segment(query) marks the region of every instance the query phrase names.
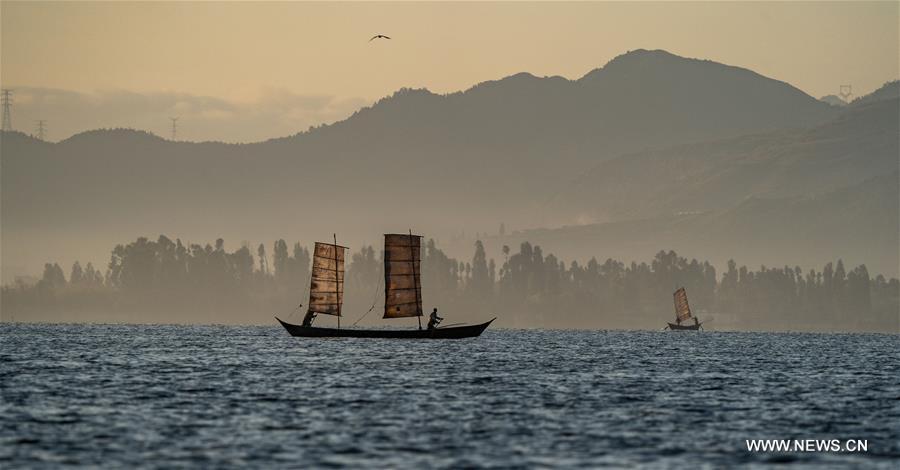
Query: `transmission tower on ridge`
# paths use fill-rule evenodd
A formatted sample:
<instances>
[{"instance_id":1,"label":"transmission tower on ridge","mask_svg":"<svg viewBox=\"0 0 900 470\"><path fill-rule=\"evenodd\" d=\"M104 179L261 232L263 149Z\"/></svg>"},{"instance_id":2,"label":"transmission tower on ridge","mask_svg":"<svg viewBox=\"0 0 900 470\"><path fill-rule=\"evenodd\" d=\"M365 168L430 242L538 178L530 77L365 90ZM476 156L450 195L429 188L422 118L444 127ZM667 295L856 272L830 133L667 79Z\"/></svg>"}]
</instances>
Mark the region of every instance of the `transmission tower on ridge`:
<instances>
[{"instance_id":1,"label":"transmission tower on ridge","mask_svg":"<svg viewBox=\"0 0 900 470\"><path fill-rule=\"evenodd\" d=\"M171 140L174 141L176 140L177 132L177 122L179 118L180 117L171 117L170 120L172 121L171 136Z\"/></svg>"},{"instance_id":2,"label":"transmission tower on ridge","mask_svg":"<svg viewBox=\"0 0 900 470\"><path fill-rule=\"evenodd\" d=\"M852 85L848 84L846 85L840 85L839 94L839 95L845 102L849 102L850 95L851 97L852 95Z\"/></svg>"},{"instance_id":3,"label":"transmission tower on ridge","mask_svg":"<svg viewBox=\"0 0 900 470\"><path fill-rule=\"evenodd\" d=\"M2 89L2 105L3 109L2 122L2 131L12 131L11 116L10 108L12 103L12 89Z\"/></svg>"},{"instance_id":4,"label":"transmission tower on ridge","mask_svg":"<svg viewBox=\"0 0 900 470\"><path fill-rule=\"evenodd\" d=\"M46 124L47 120L36 120L36 136L38 140L44 141L45 139Z\"/></svg>"}]
</instances>

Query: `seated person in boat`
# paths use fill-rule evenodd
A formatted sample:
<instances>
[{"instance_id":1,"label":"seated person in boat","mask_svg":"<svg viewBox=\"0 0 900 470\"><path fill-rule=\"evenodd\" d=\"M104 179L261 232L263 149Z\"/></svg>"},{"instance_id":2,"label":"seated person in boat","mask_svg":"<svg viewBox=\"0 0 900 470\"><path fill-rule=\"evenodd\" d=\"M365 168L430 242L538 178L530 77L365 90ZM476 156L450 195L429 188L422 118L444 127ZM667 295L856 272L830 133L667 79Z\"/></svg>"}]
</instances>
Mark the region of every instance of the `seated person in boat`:
<instances>
[{"instance_id":1,"label":"seated person in boat","mask_svg":"<svg viewBox=\"0 0 900 470\"><path fill-rule=\"evenodd\" d=\"M315 319L316 315L313 311L307 311L302 323L302 326L307 327L311 327L314 319Z\"/></svg>"},{"instance_id":2,"label":"seated person in boat","mask_svg":"<svg viewBox=\"0 0 900 470\"><path fill-rule=\"evenodd\" d=\"M439 323L444 319L438 316L437 312L437 308L434 308L430 315L430 318L427 327L430 330L436 328Z\"/></svg>"}]
</instances>

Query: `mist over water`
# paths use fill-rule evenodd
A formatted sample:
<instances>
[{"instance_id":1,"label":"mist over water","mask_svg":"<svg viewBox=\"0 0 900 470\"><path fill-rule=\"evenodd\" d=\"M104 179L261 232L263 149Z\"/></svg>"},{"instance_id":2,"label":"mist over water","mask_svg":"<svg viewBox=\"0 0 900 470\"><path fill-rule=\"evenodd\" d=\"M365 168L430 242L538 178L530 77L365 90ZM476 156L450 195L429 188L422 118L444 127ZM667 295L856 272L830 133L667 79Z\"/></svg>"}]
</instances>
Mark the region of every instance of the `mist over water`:
<instances>
[{"instance_id":1,"label":"mist over water","mask_svg":"<svg viewBox=\"0 0 900 470\"><path fill-rule=\"evenodd\" d=\"M897 104L900 82L893 82L845 106L830 105L783 81L734 65L675 55L663 50L632 50L575 79L518 74L501 76L449 95L404 87L342 120L271 140L241 145L190 142L131 129L95 129L52 144L15 131L1 133L3 214L1 279L6 284L25 274L37 277L44 262L105 264L114 245L161 234L193 243L224 238L230 247L285 238L304 241L306 247L337 234L341 243L355 248L378 240L381 234L409 230L437 239L454 256L468 255L476 238L486 242L495 257L501 245L530 241L568 260L588 261L592 256L641 261L665 248L712 261L721 269L730 256L750 265L816 265L828 258L840 258L889 276L897 276Z\"/></svg>"},{"instance_id":2,"label":"mist over water","mask_svg":"<svg viewBox=\"0 0 900 470\"><path fill-rule=\"evenodd\" d=\"M900 457L900 30L898 2L194 2L0 2L2 74L0 145L0 469L15 468L730 468L790 465L805 468L897 468ZM311 338L318 335L449 336L473 325L488 326L481 337L458 340ZM443 317L439 333L415 332ZM751 441L781 451L751 451Z\"/></svg>"},{"instance_id":3,"label":"mist over water","mask_svg":"<svg viewBox=\"0 0 900 470\"><path fill-rule=\"evenodd\" d=\"M849 266L840 261L826 263L822 270L794 267L749 269L730 260L721 277L711 263L683 257L672 251L659 251L650 262L626 263L611 259L568 263L526 241L515 251L504 247L499 265L477 241L473 255L466 261L449 257L429 238L420 250L421 285L417 296L429 312L434 307L455 322L479 323L498 316L497 326L523 328L656 329L674 317L672 290L684 286L695 317L715 330L899 332L900 280L869 272L865 265ZM91 264L74 263L68 278L60 265L46 263L42 279L32 286L22 283L1 288L4 321L59 323L141 323L270 324L274 315L298 324L305 310L328 313L319 317L315 326L335 325L337 312L314 303L335 289L312 277L311 253L299 243L274 242L270 264L264 244L257 247L255 259L247 246L229 253L220 238L214 245L185 244L162 236L154 242L143 238L115 248L105 276ZM384 267L389 257L369 245L345 255L346 282L341 313L346 325L409 327L417 323L413 318L384 320L389 308ZM330 254L318 260L331 267Z\"/></svg>"},{"instance_id":4,"label":"mist over water","mask_svg":"<svg viewBox=\"0 0 900 470\"><path fill-rule=\"evenodd\" d=\"M0 353L0 465L10 468L67 464L167 468L180 465L282 467L335 466L421 468L537 466L734 466L742 464L799 463L814 467L892 468L900 454L900 403L896 395L900 364L896 354L900 341L896 335L812 334L529 331L489 329L481 338L455 341L311 340L291 338L279 327L60 325L3 325ZM748 453L744 439L869 439L868 453Z\"/></svg>"}]
</instances>

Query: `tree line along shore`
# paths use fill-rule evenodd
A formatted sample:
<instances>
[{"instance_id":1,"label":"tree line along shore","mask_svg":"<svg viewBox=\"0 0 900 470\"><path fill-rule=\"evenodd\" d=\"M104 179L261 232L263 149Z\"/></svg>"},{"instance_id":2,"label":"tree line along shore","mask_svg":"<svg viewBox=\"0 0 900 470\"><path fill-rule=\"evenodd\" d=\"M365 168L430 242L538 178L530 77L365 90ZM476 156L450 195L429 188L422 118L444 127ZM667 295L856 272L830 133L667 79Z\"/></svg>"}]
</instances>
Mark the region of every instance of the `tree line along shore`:
<instances>
[{"instance_id":1,"label":"tree line along shore","mask_svg":"<svg viewBox=\"0 0 900 470\"><path fill-rule=\"evenodd\" d=\"M847 268L841 260L825 262L820 270L792 266L748 268L730 260L721 275L711 263L685 258L672 251L659 251L651 261L625 263L614 259L566 262L525 241L514 251L504 245L496 259L488 256L481 241L475 241L472 259L460 260L448 256L430 239L422 249L422 293L425 305L437 307L455 321L478 321L488 315L499 316L499 326L530 328L660 328L673 317L672 290L685 286L694 312L713 329L756 330L898 332L900 281L870 274L865 265ZM307 302L311 252L305 245L278 240L271 245L271 256L264 244L228 251L222 238L211 244L186 244L161 235L156 241L144 237L114 248L105 268L76 262L65 272L57 263L46 263L41 280L4 285L0 294L4 321L33 322L190 323L269 324L273 315L285 315ZM364 245L347 261L345 291L345 326L373 307L383 303L383 263L379 249ZM364 324L378 324L378 312L367 315Z\"/></svg>"}]
</instances>

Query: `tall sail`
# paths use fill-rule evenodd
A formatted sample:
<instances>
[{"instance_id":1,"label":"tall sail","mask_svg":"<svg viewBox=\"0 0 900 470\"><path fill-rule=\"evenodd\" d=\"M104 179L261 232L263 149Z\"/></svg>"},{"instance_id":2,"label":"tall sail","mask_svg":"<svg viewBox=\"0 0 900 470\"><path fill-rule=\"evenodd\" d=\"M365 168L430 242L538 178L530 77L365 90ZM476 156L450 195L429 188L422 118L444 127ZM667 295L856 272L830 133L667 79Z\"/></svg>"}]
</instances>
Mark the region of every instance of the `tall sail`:
<instances>
[{"instance_id":1,"label":"tall sail","mask_svg":"<svg viewBox=\"0 0 900 470\"><path fill-rule=\"evenodd\" d=\"M679 321L683 321L691 318L692 314L688 302L686 292L684 288L680 288L674 292L674 299L676 318Z\"/></svg>"},{"instance_id":2,"label":"tall sail","mask_svg":"<svg viewBox=\"0 0 900 470\"><path fill-rule=\"evenodd\" d=\"M307 309L311 312L339 316L340 318L343 298L344 282L344 261L346 247L333 244L316 242L313 256L309 304Z\"/></svg>"},{"instance_id":3,"label":"tall sail","mask_svg":"<svg viewBox=\"0 0 900 470\"><path fill-rule=\"evenodd\" d=\"M409 234L385 234L384 256L385 300L384 318L398 318L422 316L423 312L422 306L420 274L421 246L421 236Z\"/></svg>"}]
</instances>

